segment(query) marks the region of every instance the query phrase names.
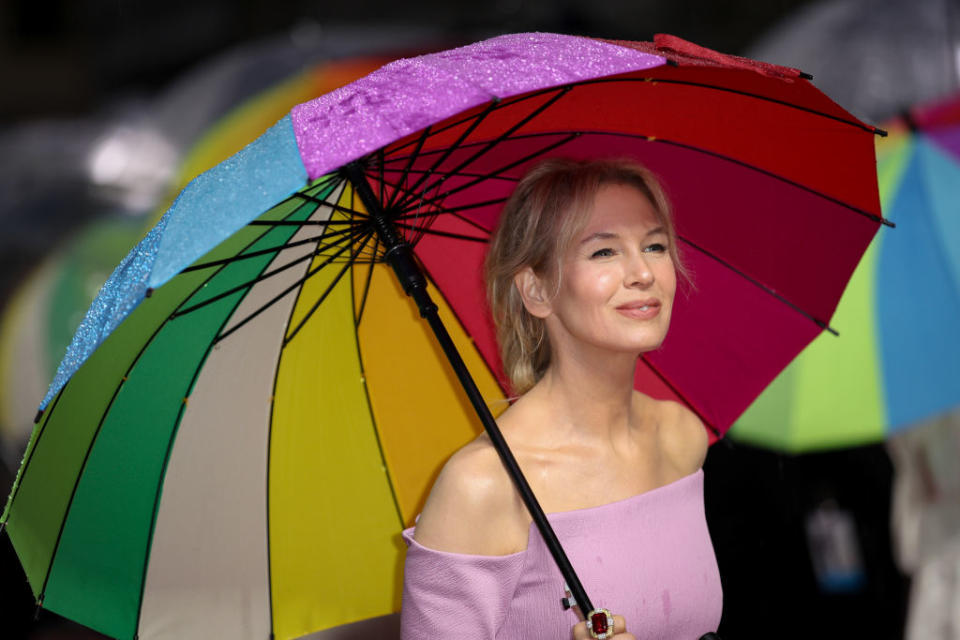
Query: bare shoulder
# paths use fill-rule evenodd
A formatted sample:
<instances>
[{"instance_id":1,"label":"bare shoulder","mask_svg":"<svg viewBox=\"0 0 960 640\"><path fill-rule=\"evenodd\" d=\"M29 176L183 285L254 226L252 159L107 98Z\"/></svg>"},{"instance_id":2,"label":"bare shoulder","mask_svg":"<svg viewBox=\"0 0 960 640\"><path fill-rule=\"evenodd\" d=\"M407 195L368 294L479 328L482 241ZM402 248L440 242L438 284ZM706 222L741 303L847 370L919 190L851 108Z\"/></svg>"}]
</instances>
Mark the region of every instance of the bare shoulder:
<instances>
[{"instance_id":1,"label":"bare shoulder","mask_svg":"<svg viewBox=\"0 0 960 640\"><path fill-rule=\"evenodd\" d=\"M681 471L687 474L694 472L703 466L709 444L709 438L704 424L698 415L682 404L672 401L658 401L662 427L661 434L664 451Z\"/></svg>"},{"instance_id":2,"label":"bare shoulder","mask_svg":"<svg viewBox=\"0 0 960 640\"><path fill-rule=\"evenodd\" d=\"M506 555L526 548L528 525L518 507L520 503L509 477L503 468L497 453L486 437L480 437L455 453L446 463L432 489L416 526L414 538L424 546L441 551L481 555Z\"/></svg>"}]
</instances>

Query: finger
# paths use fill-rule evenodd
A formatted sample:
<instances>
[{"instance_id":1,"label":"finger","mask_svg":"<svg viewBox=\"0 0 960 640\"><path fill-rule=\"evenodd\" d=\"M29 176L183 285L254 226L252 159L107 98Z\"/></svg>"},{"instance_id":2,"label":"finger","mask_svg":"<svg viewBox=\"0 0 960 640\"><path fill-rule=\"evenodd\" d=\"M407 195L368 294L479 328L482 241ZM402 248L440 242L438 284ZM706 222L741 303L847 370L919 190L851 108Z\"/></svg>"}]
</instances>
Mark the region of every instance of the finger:
<instances>
[{"instance_id":1,"label":"finger","mask_svg":"<svg viewBox=\"0 0 960 640\"><path fill-rule=\"evenodd\" d=\"M624 616L613 615L613 624L612 635L616 636L615 640L635 640L633 634L620 635L626 633L626 624ZM580 622L573 626L573 640L590 640L591 638L585 622Z\"/></svg>"},{"instance_id":2,"label":"finger","mask_svg":"<svg viewBox=\"0 0 960 640\"><path fill-rule=\"evenodd\" d=\"M613 615L614 622L613 627L614 634L622 634L626 632L626 626L625 617L618 615Z\"/></svg>"}]
</instances>

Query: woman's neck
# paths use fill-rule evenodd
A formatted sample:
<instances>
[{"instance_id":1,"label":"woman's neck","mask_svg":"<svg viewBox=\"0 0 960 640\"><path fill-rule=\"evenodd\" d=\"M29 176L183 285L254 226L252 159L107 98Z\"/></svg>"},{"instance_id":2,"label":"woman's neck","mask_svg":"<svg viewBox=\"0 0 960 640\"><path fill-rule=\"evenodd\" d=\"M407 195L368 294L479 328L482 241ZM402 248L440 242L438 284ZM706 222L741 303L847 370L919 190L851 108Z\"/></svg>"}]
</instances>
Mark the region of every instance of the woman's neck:
<instances>
[{"instance_id":1,"label":"woman's neck","mask_svg":"<svg viewBox=\"0 0 960 640\"><path fill-rule=\"evenodd\" d=\"M533 389L529 392L550 415L553 432L560 428L573 436L607 436L626 429L631 425L634 397L633 384L637 357L630 354L611 354L607 352L568 354L553 361L544 376Z\"/></svg>"}]
</instances>

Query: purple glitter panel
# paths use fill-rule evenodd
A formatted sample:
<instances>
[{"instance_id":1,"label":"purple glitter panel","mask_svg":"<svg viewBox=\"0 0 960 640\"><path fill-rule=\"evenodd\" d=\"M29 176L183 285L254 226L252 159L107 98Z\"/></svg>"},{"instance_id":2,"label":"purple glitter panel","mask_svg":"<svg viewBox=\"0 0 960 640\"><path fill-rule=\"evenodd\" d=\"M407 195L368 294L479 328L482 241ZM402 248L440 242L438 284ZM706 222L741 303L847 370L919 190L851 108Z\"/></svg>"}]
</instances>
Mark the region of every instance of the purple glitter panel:
<instances>
[{"instance_id":1,"label":"purple glitter panel","mask_svg":"<svg viewBox=\"0 0 960 640\"><path fill-rule=\"evenodd\" d=\"M295 107L291 113L298 146L309 177L316 178L394 141L462 111L497 98L504 98L539 89L660 66L665 63L664 58L589 38L541 33L526 33L501 36L460 48L393 62L363 78L312 101Z\"/></svg>"}]
</instances>

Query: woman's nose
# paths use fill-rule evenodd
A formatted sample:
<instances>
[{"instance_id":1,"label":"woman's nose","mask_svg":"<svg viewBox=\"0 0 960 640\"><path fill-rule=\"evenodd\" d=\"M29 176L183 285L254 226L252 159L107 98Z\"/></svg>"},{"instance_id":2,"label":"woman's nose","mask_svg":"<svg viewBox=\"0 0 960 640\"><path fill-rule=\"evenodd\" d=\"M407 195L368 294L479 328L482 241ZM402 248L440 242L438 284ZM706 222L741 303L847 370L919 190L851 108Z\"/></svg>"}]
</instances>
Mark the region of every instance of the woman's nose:
<instances>
[{"instance_id":1,"label":"woman's nose","mask_svg":"<svg viewBox=\"0 0 960 640\"><path fill-rule=\"evenodd\" d=\"M626 286L631 287L649 287L653 282L655 278L648 262L642 254L640 255L633 257L630 261L628 270L626 274Z\"/></svg>"}]
</instances>

